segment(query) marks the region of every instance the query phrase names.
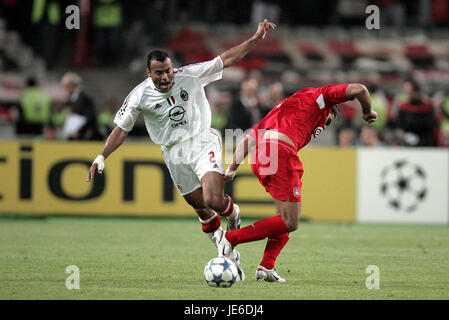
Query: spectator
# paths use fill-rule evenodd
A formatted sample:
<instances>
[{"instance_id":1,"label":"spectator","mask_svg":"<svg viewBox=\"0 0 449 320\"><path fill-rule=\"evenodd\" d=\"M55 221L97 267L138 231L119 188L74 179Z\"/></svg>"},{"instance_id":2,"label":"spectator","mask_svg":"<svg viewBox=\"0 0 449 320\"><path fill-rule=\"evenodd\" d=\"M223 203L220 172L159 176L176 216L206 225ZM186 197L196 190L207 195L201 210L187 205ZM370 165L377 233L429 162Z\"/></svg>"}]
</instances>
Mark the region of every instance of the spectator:
<instances>
[{"instance_id":1,"label":"spectator","mask_svg":"<svg viewBox=\"0 0 449 320\"><path fill-rule=\"evenodd\" d=\"M268 97L267 101L265 101L261 107L261 117L264 118L271 110L274 106L282 100L284 99L284 90L283 86L281 82L275 82L271 84L270 83L268 90Z\"/></svg>"},{"instance_id":2,"label":"spectator","mask_svg":"<svg viewBox=\"0 0 449 320\"><path fill-rule=\"evenodd\" d=\"M38 88L36 80L32 77L27 79L27 86L22 95L19 102L18 113L18 119L16 123L16 134L41 134L45 124L50 121L51 103L49 96Z\"/></svg>"},{"instance_id":3,"label":"spectator","mask_svg":"<svg viewBox=\"0 0 449 320\"><path fill-rule=\"evenodd\" d=\"M262 118L261 109L258 98L258 81L252 77L242 82L240 92L234 99L229 109L227 129L241 129L244 131L251 128L259 122Z\"/></svg>"},{"instance_id":4,"label":"spectator","mask_svg":"<svg viewBox=\"0 0 449 320\"><path fill-rule=\"evenodd\" d=\"M65 140L60 134L57 126L50 122L44 125L43 131L41 135L35 137L34 141L60 141Z\"/></svg>"},{"instance_id":5,"label":"spectator","mask_svg":"<svg viewBox=\"0 0 449 320\"><path fill-rule=\"evenodd\" d=\"M220 131L223 136L224 130L228 121L228 108L230 100L227 93L220 93L213 105L211 105L212 110L212 114L211 127L216 129Z\"/></svg>"},{"instance_id":6,"label":"spectator","mask_svg":"<svg viewBox=\"0 0 449 320\"><path fill-rule=\"evenodd\" d=\"M378 135L378 131L375 127L367 125L363 126L360 132L359 141L358 145L364 147L375 147L384 146L386 145L382 142L381 142Z\"/></svg>"},{"instance_id":7,"label":"spectator","mask_svg":"<svg viewBox=\"0 0 449 320\"><path fill-rule=\"evenodd\" d=\"M34 46L37 53L42 56L45 61L47 68L52 69L55 60L58 47L59 35L59 26L61 22L61 10L59 1L55 0L34 0L33 3L31 17L31 23L34 29L37 31L38 35L35 39L35 43Z\"/></svg>"},{"instance_id":8,"label":"spectator","mask_svg":"<svg viewBox=\"0 0 449 320\"><path fill-rule=\"evenodd\" d=\"M121 43L122 8L122 4L120 0L93 0L93 22L96 32L96 42L98 46L98 51L99 65L104 66L111 66L117 59L119 55Z\"/></svg>"},{"instance_id":9,"label":"spectator","mask_svg":"<svg viewBox=\"0 0 449 320\"><path fill-rule=\"evenodd\" d=\"M351 127L345 127L341 129L340 130L338 134L338 145L341 147L349 147L354 146L355 142L356 134L355 130Z\"/></svg>"},{"instance_id":10,"label":"spectator","mask_svg":"<svg viewBox=\"0 0 449 320\"><path fill-rule=\"evenodd\" d=\"M405 143L410 146L436 146L436 141L435 137L437 126L434 109L432 103L424 98L419 85L415 80L409 80L404 83L404 89L408 96L409 100L401 103L397 121L398 127L404 131Z\"/></svg>"},{"instance_id":11,"label":"spectator","mask_svg":"<svg viewBox=\"0 0 449 320\"><path fill-rule=\"evenodd\" d=\"M53 102L53 106L51 114L51 123L54 124L57 128L61 129L64 124L65 120L70 112L70 108L64 103L59 102L55 102L54 104Z\"/></svg>"},{"instance_id":12,"label":"spectator","mask_svg":"<svg viewBox=\"0 0 449 320\"><path fill-rule=\"evenodd\" d=\"M94 102L83 90L81 77L77 73L68 72L61 78L61 84L65 91L68 93L69 97L70 112L65 120L62 130L63 136L71 140L102 140L103 138L97 127L97 119Z\"/></svg>"}]
</instances>

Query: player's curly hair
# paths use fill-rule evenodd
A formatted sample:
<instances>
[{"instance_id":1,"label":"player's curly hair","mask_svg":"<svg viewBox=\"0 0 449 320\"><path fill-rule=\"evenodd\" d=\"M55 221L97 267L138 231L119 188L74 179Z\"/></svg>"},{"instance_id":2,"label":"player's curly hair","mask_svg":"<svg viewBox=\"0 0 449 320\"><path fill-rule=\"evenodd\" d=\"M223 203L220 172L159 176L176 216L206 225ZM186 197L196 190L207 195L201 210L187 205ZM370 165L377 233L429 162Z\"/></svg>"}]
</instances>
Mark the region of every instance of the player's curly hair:
<instances>
[{"instance_id":1,"label":"player's curly hair","mask_svg":"<svg viewBox=\"0 0 449 320\"><path fill-rule=\"evenodd\" d=\"M338 107L338 103L336 106L335 104L331 110L331 113L335 114L334 115L334 121L337 117L337 115L339 111ZM330 125L330 121L329 123L327 122L326 122L326 126Z\"/></svg>"},{"instance_id":2,"label":"player's curly hair","mask_svg":"<svg viewBox=\"0 0 449 320\"><path fill-rule=\"evenodd\" d=\"M155 49L151 51L150 51L147 58L147 66L149 70L151 70L150 65L151 67L151 62L152 60L156 60L162 62L163 62L168 58L170 58L168 52L164 51L166 50L159 49Z\"/></svg>"}]
</instances>

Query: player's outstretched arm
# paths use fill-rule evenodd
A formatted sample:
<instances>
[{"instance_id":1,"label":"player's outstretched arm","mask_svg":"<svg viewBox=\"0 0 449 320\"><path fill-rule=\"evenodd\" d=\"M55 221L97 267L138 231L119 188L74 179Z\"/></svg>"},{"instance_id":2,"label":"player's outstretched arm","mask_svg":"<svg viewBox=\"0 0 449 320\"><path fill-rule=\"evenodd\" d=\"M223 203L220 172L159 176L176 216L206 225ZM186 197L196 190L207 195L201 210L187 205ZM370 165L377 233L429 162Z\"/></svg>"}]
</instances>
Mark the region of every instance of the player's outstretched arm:
<instances>
[{"instance_id":1,"label":"player's outstretched arm","mask_svg":"<svg viewBox=\"0 0 449 320\"><path fill-rule=\"evenodd\" d=\"M88 182L94 178L96 171L100 174L102 174L104 167L104 160L123 143L128 134L126 131L117 126L116 126L111 133L107 139L104 147L100 155L98 155L91 165L88 175L85 181Z\"/></svg>"},{"instance_id":2,"label":"player's outstretched arm","mask_svg":"<svg viewBox=\"0 0 449 320\"><path fill-rule=\"evenodd\" d=\"M369 123L376 121L378 116L376 111L372 110L371 105L371 100L370 95L368 89L364 85L357 83L352 83L347 86L346 91L346 97L350 99L356 98L359 102L361 106L363 119Z\"/></svg>"},{"instance_id":3,"label":"player's outstretched arm","mask_svg":"<svg viewBox=\"0 0 449 320\"><path fill-rule=\"evenodd\" d=\"M258 43L265 38L266 34L269 29L275 29L277 26L266 19L264 21L258 24L257 30L253 36L249 39L239 45L236 46L229 49L220 55L223 62L223 67L225 68L233 65L240 60Z\"/></svg>"},{"instance_id":4,"label":"player's outstretched arm","mask_svg":"<svg viewBox=\"0 0 449 320\"><path fill-rule=\"evenodd\" d=\"M234 153L232 162L225 171L224 178L227 182L228 181L233 179L239 166L243 161L255 145L257 139L251 134L247 134L244 139L239 142Z\"/></svg>"}]
</instances>

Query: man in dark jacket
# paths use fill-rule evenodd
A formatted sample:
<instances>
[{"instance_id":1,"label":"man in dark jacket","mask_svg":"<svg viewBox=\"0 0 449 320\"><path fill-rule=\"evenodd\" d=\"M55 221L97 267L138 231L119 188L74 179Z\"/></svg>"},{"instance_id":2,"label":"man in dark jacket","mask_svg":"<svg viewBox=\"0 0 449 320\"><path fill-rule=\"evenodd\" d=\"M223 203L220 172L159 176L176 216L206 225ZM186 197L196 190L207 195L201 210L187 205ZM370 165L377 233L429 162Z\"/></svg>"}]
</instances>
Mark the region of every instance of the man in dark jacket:
<instances>
[{"instance_id":1,"label":"man in dark jacket","mask_svg":"<svg viewBox=\"0 0 449 320\"><path fill-rule=\"evenodd\" d=\"M251 78L243 81L241 87L239 94L235 97L230 106L229 110L227 128L232 129L240 129L244 131L251 128L261 120L262 112L258 97L258 80Z\"/></svg>"},{"instance_id":2,"label":"man in dark jacket","mask_svg":"<svg viewBox=\"0 0 449 320\"><path fill-rule=\"evenodd\" d=\"M97 124L97 117L94 102L82 89L82 79L77 73L68 72L61 78L61 84L64 89L69 95L69 103L71 110L70 114L67 117L62 130L64 135L71 140L102 140L103 138L98 129Z\"/></svg>"},{"instance_id":3,"label":"man in dark jacket","mask_svg":"<svg viewBox=\"0 0 449 320\"><path fill-rule=\"evenodd\" d=\"M419 85L416 81L409 80L404 83L404 88L408 96L408 101L402 103L401 102L397 120L398 127L411 137L414 137L411 139L406 139L407 145L414 146L436 146L435 132L437 125L433 104L424 98Z\"/></svg>"}]
</instances>

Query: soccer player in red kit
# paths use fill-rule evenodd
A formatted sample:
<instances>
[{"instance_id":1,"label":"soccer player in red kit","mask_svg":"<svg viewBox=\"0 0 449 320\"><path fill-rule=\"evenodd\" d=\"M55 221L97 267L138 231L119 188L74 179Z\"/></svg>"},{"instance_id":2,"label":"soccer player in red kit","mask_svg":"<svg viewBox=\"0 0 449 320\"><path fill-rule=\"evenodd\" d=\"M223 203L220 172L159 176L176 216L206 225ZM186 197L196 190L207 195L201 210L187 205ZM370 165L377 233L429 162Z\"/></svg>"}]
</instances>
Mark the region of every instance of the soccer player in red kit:
<instances>
[{"instance_id":1,"label":"soccer player in red kit","mask_svg":"<svg viewBox=\"0 0 449 320\"><path fill-rule=\"evenodd\" d=\"M298 91L286 99L281 101L237 145L232 162L227 169L224 176L225 180L232 180L239 165L255 145L255 150L252 155L251 167L254 173L273 199L276 207L276 216L262 219L249 226L236 230L221 231L216 235L219 255L226 256L233 248L239 244L268 238L263 258L256 271L256 279L272 282L286 282L277 273L274 267L276 258L289 239L289 233L298 228L301 211L301 178L304 172L302 164L297 155L298 151L306 145L312 138L316 138L336 117L335 105L355 98L360 102L363 119L369 123L377 121L377 114L371 107L370 95L365 86L357 83L338 85L330 85L318 88L306 88Z\"/></svg>"}]
</instances>

